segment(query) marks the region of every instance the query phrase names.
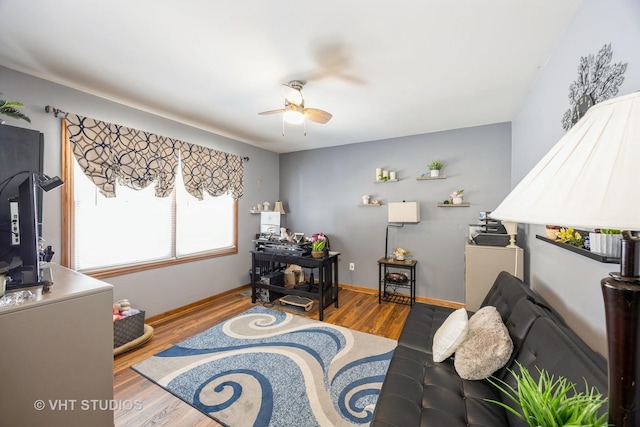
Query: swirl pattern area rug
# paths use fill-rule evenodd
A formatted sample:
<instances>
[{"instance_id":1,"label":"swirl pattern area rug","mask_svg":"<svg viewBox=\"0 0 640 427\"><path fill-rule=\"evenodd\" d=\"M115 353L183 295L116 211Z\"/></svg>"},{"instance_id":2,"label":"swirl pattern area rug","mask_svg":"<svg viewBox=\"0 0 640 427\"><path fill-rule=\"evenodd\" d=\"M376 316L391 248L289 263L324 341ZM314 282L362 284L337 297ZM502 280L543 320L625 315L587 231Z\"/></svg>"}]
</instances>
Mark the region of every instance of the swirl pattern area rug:
<instances>
[{"instance_id":1,"label":"swirl pattern area rug","mask_svg":"<svg viewBox=\"0 0 640 427\"><path fill-rule=\"evenodd\" d=\"M220 423L230 426L352 426L369 424L388 365L396 345L396 341L258 306L243 313L133 366L136 371Z\"/></svg>"}]
</instances>

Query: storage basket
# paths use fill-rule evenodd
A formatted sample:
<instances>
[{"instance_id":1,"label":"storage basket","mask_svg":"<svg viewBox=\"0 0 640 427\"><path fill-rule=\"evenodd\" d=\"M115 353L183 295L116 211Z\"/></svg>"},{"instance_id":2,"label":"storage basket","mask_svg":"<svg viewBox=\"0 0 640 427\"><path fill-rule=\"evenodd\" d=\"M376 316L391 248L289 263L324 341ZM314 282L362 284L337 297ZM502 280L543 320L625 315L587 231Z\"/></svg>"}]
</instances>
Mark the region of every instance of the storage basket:
<instances>
[{"instance_id":1,"label":"storage basket","mask_svg":"<svg viewBox=\"0 0 640 427\"><path fill-rule=\"evenodd\" d=\"M123 318L114 322L114 348L117 348L143 335L144 329L145 312L141 310L139 313L129 316Z\"/></svg>"}]
</instances>

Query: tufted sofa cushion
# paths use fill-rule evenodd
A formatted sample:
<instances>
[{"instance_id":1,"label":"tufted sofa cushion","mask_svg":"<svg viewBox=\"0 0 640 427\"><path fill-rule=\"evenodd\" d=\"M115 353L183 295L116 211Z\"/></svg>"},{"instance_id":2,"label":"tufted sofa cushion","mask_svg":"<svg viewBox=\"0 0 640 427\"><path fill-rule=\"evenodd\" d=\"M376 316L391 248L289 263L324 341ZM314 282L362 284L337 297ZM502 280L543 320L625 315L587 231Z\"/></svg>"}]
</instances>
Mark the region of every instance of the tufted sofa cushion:
<instances>
[{"instance_id":1,"label":"tufted sofa cushion","mask_svg":"<svg viewBox=\"0 0 640 427\"><path fill-rule=\"evenodd\" d=\"M557 313L545 299L530 288L529 285L516 277L502 270L497 277L492 287L487 294L480 307L489 306L495 306L505 321L511 314L519 300L525 298L546 311L547 315L555 319L558 323L565 324L564 320L561 315Z\"/></svg>"},{"instance_id":2,"label":"tufted sofa cushion","mask_svg":"<svg viewBox=\"0 0 640 427\"><path fill-rule=\"evenodd\" d=\"M378 400L375 419L371 426L414 426L453 427L484 426L499 427L508 425L504 411L494 404L488 405L484 398L500 399L497 390L486 381L470 381L461 379L456 373L451 358L441 363L435 363L429 354L400 345L396 350L389 367L384 387L384 397Z\"/></svg>"},{"instance_id":3,"label":"tufted sofa cushion","mask_svg":"<svg viewBox=\"0 0 640 427\"><path fill-rule=\"evenodd\" d=\"M433 338L437 330L454 310L453 308L443 307L424 304L414 304L408 315L404 326L398 341L399 345L430 353L432 352Z\"/></svg>"}]
</instances>

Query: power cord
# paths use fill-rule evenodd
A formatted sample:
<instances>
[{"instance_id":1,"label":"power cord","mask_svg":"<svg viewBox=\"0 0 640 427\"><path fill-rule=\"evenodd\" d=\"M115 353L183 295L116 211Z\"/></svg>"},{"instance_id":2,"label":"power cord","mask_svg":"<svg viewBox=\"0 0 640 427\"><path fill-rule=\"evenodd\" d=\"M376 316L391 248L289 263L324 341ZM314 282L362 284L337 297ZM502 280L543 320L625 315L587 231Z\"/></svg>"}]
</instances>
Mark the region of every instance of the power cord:
<instances>
[{"instance_id":1,"label":"power cord","mask_svg":"<svg viewBox=\"0 0 640 427\"><path fill-rule=\"evenodd\" d=\"M0 181L0 186L2 186L0 189L0 196L4 190L8 185L11 181L14 178L22 174L29 173L32 171L24 170L26 171L21 171L14 174L7 178L1 182Z\"/></svg>"}]
</instances>

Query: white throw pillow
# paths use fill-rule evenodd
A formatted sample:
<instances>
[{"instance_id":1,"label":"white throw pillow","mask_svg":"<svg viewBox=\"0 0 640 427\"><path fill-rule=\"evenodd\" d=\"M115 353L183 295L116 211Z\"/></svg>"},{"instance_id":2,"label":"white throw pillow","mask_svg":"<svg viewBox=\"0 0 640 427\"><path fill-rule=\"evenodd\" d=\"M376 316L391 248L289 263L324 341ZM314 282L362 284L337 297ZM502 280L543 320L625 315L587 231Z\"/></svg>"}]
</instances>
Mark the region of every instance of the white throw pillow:
<instances>
[{"instance_id":1,"label":"white throw pillow","mask_svg":"<svg viewBox=\"0 0 640 427\"><path fill-rule=\"evenodd\" d=\"M457 348L454 363L455 369L461 378L469 380L480 380L488 377L507 363L513 350L513 343L498 311L492 306L486 306L477 311L469 320L467 339Z\"/></svg>"},{"instance_id":2,"label":"white throw pillow","mask_svg":"<svg viewBox=\"0 0 640 427\"><path fill-rule=\"evenodd\" d=\"M468 317L466 309L462 308L452 312L438 329L434 335L432 352L434 362L442 362L454 353L460 344L464 341L467 336L468 324Z\"/></svg>"}]
</instances>

